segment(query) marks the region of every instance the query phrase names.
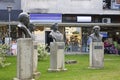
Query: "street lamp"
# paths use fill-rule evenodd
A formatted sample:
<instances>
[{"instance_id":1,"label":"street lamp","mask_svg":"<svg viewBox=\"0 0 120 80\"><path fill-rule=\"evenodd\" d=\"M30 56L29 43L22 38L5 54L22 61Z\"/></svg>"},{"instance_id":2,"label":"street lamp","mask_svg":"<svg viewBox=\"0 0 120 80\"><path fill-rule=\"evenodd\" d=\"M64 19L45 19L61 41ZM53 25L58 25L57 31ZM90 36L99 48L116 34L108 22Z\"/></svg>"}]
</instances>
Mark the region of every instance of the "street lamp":
<instances>
[{"instance_id":1,"label":"street lamp","mask_svg":"<svg viewBox=\"0 0 120 80\"><path fill-rule=\"evenodd\" d=\"M11 18L11 13L12 7L11 6L7 6L8 13L9 17L9 36L8 34L9 40L9 46L11 46L11 42L10 37L11 33L10 35L11 31L11 24L10 26ZM10 47L10 49L11 49L11 48Z\"/></svg>"}]
</instances>

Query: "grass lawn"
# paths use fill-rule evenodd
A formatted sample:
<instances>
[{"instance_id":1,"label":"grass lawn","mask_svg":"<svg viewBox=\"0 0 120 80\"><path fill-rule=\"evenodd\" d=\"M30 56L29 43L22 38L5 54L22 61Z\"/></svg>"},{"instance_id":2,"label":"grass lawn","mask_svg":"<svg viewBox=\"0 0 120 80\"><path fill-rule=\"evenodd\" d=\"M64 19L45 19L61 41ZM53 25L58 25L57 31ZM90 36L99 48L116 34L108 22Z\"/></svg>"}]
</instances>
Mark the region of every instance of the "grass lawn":
<instances>
[{"instance_id":1,"label":"grass lawn","mask_svg":"<svg viewBox=\"0 0 120 80\"><path fill-rule=\"evenodd\" d=\"M49 59L44 61L40 61L38 64L38 69L41 73L40 78L37 80L120 80L120 56L114 55L105 55L104 62L104 68L102 69L91 69L87 68L89 67L89 55L85 55L87 54L83 55L67 55L65 56L65 60L77 60L77 63L75 64L65 64L65 68L69 69L67 71L55 72L48 72L47 69L49 68L50 62L49 64ZM0 80L12 80L16 75L16 57L14 56L10 56L6 58L8 59L7 60L12 64L4 68L0 68Z\"/></svg>"}]
</instances>

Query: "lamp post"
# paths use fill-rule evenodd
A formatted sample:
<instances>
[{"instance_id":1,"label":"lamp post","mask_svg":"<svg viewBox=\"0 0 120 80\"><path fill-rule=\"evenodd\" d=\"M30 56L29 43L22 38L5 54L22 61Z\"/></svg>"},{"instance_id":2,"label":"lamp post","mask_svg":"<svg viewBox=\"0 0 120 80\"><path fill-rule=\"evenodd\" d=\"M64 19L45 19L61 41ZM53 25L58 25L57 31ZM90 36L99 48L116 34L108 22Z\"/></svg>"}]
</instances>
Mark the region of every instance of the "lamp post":
<instances>
[{"instance_id":1,"label":"lamp post","mask_svg":"<svg viewBox=\"0 0 120 80\"><path fill-rule=\"evenodd\" d=\"M8 34L9 40L9 46L11 46L11 42L10 38L11 32L11 24L10 26L11 18L11 13L12 7L10 6L7 7L8 12L9 22L9 36ZM10 49L11 51L11 48Z\"/></svg>"}]
</instances>

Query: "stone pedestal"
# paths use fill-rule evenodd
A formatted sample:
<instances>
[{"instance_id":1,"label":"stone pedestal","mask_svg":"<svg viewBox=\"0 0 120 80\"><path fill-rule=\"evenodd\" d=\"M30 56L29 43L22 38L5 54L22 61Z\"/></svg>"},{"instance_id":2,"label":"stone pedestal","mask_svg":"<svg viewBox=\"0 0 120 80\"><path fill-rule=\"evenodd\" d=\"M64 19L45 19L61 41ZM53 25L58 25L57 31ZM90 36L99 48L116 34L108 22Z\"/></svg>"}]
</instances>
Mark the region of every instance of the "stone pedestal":
<instances>
[{"instance_id":1,"label":"stone pedestal","mask_svg":"<svg viewBox=\"0 0 120 80\"><path fill-rule=\"evenodd\" d=\"M49 67L48 71L57 71L66 70L64 66L64 46L65 46L64 42L51 42L50 45L50 69Z\"/></svg>"},{"instance_id":2,"label":"stone pedestal","mask_svg":"<svg viewBox=\"0 0 120 80\"><path fill-rule=\"evenodd\" d=\"M33 42L31 38L20 38L19 40L18 38L17 45L17 49L18 47L17 51L18 55L17 53L17 78L14 78L14 80L34 80L33 77Z\"/></svg>"},{"instance_id":3,"label":"stone pedestal","mask_svg":"<svg viewBox=\"0 0 120 80\"><path fill-rule=\"evenodd\" d=\"M40 72L37 71L38 59L37 44L37 42L35 41L33 41L34 50L33 59L33 77L35 78L40 76Z\"/></svg>"},{"instance_id":4,"label":"stone pedestal","mask_svg":"<svg viewBox=\"0 0 120 80\"><path fill-rule=\"evenodd\" d=\"M90 63L90 68L94 68L92 69L96 68L94 69L99 68L103 68L104 66L104 46L103 42L91 42L90 47L90 55L89 53L90 57L89 55Z\"/></svg>"}]
</instances>

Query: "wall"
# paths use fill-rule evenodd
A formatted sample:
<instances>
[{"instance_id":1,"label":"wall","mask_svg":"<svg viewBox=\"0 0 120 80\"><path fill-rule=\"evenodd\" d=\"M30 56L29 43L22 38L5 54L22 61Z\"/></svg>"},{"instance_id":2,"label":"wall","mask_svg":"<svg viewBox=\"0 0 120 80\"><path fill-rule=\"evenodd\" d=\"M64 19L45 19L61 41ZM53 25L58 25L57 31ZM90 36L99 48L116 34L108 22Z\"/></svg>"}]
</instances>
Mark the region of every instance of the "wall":
<instances>
[{"instance_id":1,"label":"wall","mask_svg":"<svg viewBox=\"0 0 120 80\"><path fill-rule=\"evenodd\" d=\"M36 40L38 43L45 44L45 31L43 30L44 31L36 30L38 31L34 31L35 42Z\"/></svg>"},{"instance_id":2,"label":"wall","mask_svg":"<svg viewBox=\"0 0 120 80\"><path fill-rule=\"evenodd\" d=\"M42 13L56 13L71 14L119 14L120 11L108 10L103 10L102 7L102 0L29 0L29 5L27 0L22 0L22 9L27 12L37 13L35 12Z\"/></svg>"},{"instance_id":3,"label":"wall","mask_svg":"<svg viewBox=\"0 0 120 80\"><path fill-rule=\"evenodd\" d=\"M21 0L0 0L0 9L4 10L2 9L6 10L7 8L7 6L11 6L13 10L21 10Z\"/></svg>"}]
</instances>

